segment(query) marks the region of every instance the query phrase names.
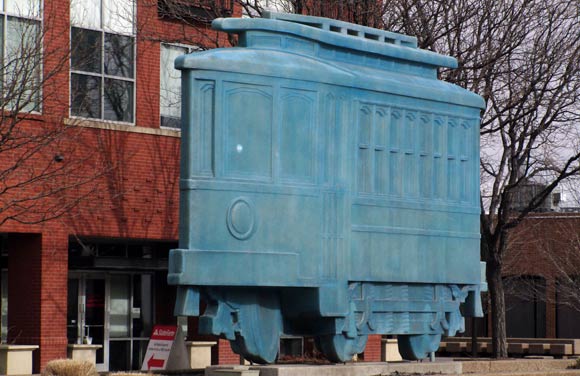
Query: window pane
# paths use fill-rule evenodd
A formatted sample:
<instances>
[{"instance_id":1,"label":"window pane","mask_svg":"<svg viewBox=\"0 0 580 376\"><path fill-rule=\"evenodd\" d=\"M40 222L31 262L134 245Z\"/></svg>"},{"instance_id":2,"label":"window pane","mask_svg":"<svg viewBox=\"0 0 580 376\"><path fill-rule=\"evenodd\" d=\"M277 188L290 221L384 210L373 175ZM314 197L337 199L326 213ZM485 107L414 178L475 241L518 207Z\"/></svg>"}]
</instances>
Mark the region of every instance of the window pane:
<instances>
[{"instance_id":1,"label":"window pane","mask_svg":"<svg viewBox=\"0 0 580 376\"><path fill-rule=\"evenodd\" d=\"M139 275L137 274L133 276L133 308L138 308L140 311L139 315L132 315L133 325L133 336L135 337L148 338L151 333L153 322L152 314L153 312L153 306L152 302L153 298L153 278L151 274L145 274Z\"/></svg>"},{"instance_id":2,"label":"window pane","mask_svg":"<svg viewBox=\"0 0 580 376\"><path fill-rule=\"evenodd\" d=\"M130 34L134 34L134 14L135 4L134 0L103 0L103 12L104 16L103 29L117 33Z\"/></svg>"},{"instance_id":3,"label":"window pane","mask_svg":"<svg viewBox=\"0 0 580 376\"><path fill-rule=\"evenodd\" d=\"M72 25L88 28L92 28L101 29L101 5L100 7L101 0L71 0L70 6L71 12L70 16Z\"/></svg>"},{"instance_id":4,"label":"window pane","mask_svg":"<svg viewBox=\"0 0 580 376\"><path fill-rule=\"evenodd\" d=\"M187 49L183 47L165 45L161 44L160 76L160 109L162 126L179 128L181 108L181 75L180 71L174 68L174 60L181 55L187 53Z\"/></svg>"},{"instance_id":5,"label":"window pane","mask_svg":"<svg viewBox=\"0 0 580 376\"><path fill-rule=\"evenodd\" d=\"M101 42L102 34L101 32L77 28L71 28L71 69L81 71L97 73L101 73Z\"/></svg>"},{"instance_id":6,"label":"window pane","mask_svg":"<svg viewBox=\"0 0 580 376\"><path fill-rule=\"evenodd\" d=\"M130 336L130 307L129 307L131 300L131 283L128 275L111 275L110 286L109 316L110 326L109 333L110 337L126 337Z\"/></svg>"},{"instance_id":7,"label":"window pane","mask_svg":"<svg viewBox=\"0 0 580 376\"><path fill-rule=\"evenodd\" d=\"M40 11L40 0L5 0L5 11L8 13L24 17L34 18L38 18L41 16Z\"/></svg>"},{"instance_id":8,"label":"window pane","mask_svg":"<svg viewBox=\"0 0 580 376\"><path fill-rule=\"evenodd\" d=\"M130 369L130 365L129 354L131 353L130 348L130 341L126 340L122 341L117 340L113 340L109 342L109 371L121 371Z\"/></svg>"},{"instance_id":9,"label":"window pane","mask_svg":"<svg viewBox=\"0 0 580 376\"><path fill-rule=\"evenodd\" d=\"M172 128L180 129L181 127L181 118L179 117L174 117L165 115L161 115L160 119L161 121L161 127Z\"/></svg>"},{"instance_id":10,"label":"window pane","mask_svg":"<svg viewBox=\"0 0 580 376\"><path fill-rule=\"evenodd\" d=\"M104 102L104 119L109 120L128 122L133 122L133 83L119 80L109 79L105 79Z\"/></svg>"},{"instance_id":11,"label":"window pane","mask_svg":"<svg viewBox=\"0 0 580 376\"><path fill-rule=\"evenodd\" d=\"M101 89L100 84L101 80L99 77L95 77L77 74L71 74L71 115L90 118L100 118L101 99Z\"/></svg>"},{"instance_id":12,"label":"window pane","mask_svg":"<svg viewBox=\"0 0 580 376\"><path fill-rule=\"evenodd\" d=\"M147 350L148 344L149 341L145 340L145 341L141 340L143 341L134 341L133 344L132 369L136 370L141 369L141 366L143 363L144 358Z\"/></svg>"},{"instance_id":13,"label":"window pane","mask_svg":"<svg viewBox=\"0 0 580 376\"><path fill-rule=\"evenodd\" d=\"M1 327L1 337L2 343L6 343L7 339L8 329L8 323L7 319L8 313L8 272L0 272L1 279L0 284L0 297L1 301L0 303L1 309L0 307Z\"/></svg>"},{"instance_id":14,"label":"window pane","mask_svg":"<svg viewBox=\"0 0 580 376\"><path fill-rule=\"evenodd\" d=\"M133 68L134 56L133 52L134 38L126 36L110 34L105 34L104 63L105 74L122 77L130 78L134 78Z\"/></svg>"},{"instance_id":15,"label":"window pane","mask_svg":"<svg viewBox=\"0 0 580 376\"><path fill-rule=\"evenodd\" d=\"M5 54L4 66L6 75L3 87L5 100L11 108L17 111L40 111L40 73L41 50L39 34L40 26L40 22L14 17L7 17Z\"/></svg>"},{"instance_id":16,"label":"window pane","mask_svg":"<svg viewBox=\"0 0 580 376\"><path fill-rule=\"evenodd\" d=\"M12 17L7 17L7 30L6 51L8 59L12 59L24 56L28 58L32 56L36 56L40 53L37 50L41 47L39 43L39 21L35 21L22 18Z\"/></svg>"}]
</instances>

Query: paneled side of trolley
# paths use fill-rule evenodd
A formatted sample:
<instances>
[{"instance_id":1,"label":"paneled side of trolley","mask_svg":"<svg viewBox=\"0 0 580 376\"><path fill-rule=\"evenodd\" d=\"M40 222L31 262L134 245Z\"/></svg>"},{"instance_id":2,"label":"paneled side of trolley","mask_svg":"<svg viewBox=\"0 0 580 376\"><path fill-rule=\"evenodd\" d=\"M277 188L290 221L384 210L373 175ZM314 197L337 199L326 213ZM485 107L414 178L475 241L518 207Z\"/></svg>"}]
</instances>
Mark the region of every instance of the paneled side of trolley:
<instances>
[{"instance_id":1,"label":"paneled side of trolley","mask_svg":"<svg viewBox=\"0 0 580 376\"><path fill-rule=\"evenodd\" d=\"M334 98L343 89L311 81L272 79L258 75L196 70L188 70L183 73L184 98L182 145L181 197L180 246L171 252L169 281L179 286L176 314L198 316L200 299L208 305L200 320L200 331L229 338L236 351L257 362L273 362L278 346L272 341L283 333L303 334L312 331L299 324L306 316L317 320L323 315L344 315L348 309L346 267L348 245L341 235L348 231L340 211L348 209L345 179L337 171L341 170L340 144L348 125L347 100ZM333 323L321 322L320 332L334 333ZM342 289L335 287L340 276ZM339 289L343 299L335 299ZM336 130L337 122L344 128Z\"/></svg>"},{"instance_id":2,"label":"paneled side of trolley","mask_svg":"<svg viewBox=\"0 0 580 376\"><path fill-rule=\"evenodd\" d=\"M182 156L179 248L170 252L168 283L178 285L176 314L199 316L200 299L207 304L200 321L200 332L229 338L233 350L254 362L267 363L275 360L280 334L314 335L318 348L332 361L346 361L364 350L368 334L398 334L402 356L408 359L420 359L436 349L442 334L452 335L463 327L460 304L468 315L481 315L480 290L483 286L479 258L479 225L478 120L482 98L436 79L438 66L453 67L456 60L417 49L414 38L336 21L296 15L269 15L270 19L224 19L213 22L216 29L239 34L240 47L199 52L177 59L176 66L182 70Z\"/></svg>"},{"instance_id":3,"label":"paneled side of trolley","mask_svg":"<svg viewBox=\"0 0 580 376\"><path fill-rule=\"evenodd\" d=\"M381 281L415 283L443 283L480 284L479 247L479 110L452 104L397 97L386 94L368 93L354 103L354 123L351 146L356 162L351 185L352 195L352 246L351 279L358 281Z\"/></svg>"}]
</instances>

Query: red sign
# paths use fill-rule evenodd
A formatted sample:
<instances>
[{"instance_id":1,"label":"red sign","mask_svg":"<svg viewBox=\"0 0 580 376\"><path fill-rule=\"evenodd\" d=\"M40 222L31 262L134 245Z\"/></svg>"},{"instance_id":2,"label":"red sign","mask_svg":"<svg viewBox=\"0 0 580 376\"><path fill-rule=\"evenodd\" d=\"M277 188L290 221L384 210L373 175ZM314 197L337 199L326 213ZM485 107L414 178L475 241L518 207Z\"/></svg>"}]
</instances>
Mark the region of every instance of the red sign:
<instances>
[{"instance_id":1,"label":"red sign","mask_svg":"<svg viewBox=\"0 0 580 376\"><path fill-rule=\"evenodd\" d=\"M153 330L153 332L151 336L151 340L160 340L173 341L175 338L177 330L177 326L162 326L156 325Z\"/></svg>"},{"instance_id":2,"label":"red sign","mask_svg":"<svg viewBox=\"0 0 580 376\"><path fill-rule=\"evenodd\" d=\"M156 359L154 358L155 354L153 354L149 360L147 362L148 369L155 368L163 368L165 364L165 360L163 359Z\"/></svg>"},{"instance_id":3,"label":"red sign","mask_svg":"<svg viewBox=\"0 0 580 376\"><path fill-rule=\"evenodd\" d=\"M147 371L152 370L166 370L167 362L177 333L177 326L169 326L155 325L147 349L141 370Z\"/></svg>"}]
</instances>

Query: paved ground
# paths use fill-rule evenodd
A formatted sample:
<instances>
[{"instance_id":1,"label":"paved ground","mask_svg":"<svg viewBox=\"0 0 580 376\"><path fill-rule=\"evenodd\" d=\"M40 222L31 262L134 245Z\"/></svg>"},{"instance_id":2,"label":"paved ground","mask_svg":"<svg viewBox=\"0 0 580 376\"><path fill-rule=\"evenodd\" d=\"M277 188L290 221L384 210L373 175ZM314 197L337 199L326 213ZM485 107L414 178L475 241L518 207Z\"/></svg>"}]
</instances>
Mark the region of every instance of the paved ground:
<instances>
[{"instance_id":1,"label":"paved ground","mask_svg":"<svg viewBox=\"0 0 580 376\"><path fill-rule=\"evenodd\" d=\"M403 362L381 363L358 363L335 365L279 365L240 367L233 369L229 367L213 367L206 369L205 376L368 376L391 375L456 375L461 374L475 376L580 376L580 369L569 369L576 364L576 360L532 359L491 360L487 359L473 360L440 358L435 362Z\"/></svg>"},{"instance_id":2,"label":"paved ground","mask_svg":"<svg viewBox=\"0 0 580 376\"><path fill-rule=\"evenodd\" d=\"M438 358L435 363L425 362L360 363L332 365L309 365L305 364L258 366L239 368L240 371L247 370L254 372L224 372L212 373L212 370L231 370L232 366L211 367L206 370L172 371L165 371L155 372L154 375L177 376L227 376L231 375L240 376L382 376L390 375L395 376L446 375L493 376L580 376L580 369L570 369L578 362L574 359L518 359L500 360L478 359L474 360L466 359L460 359ZM116 373L101 373L102 376L114 375ZM132 371L131 375L139 375L138 371Z\"/></svg>"}]
</instances>

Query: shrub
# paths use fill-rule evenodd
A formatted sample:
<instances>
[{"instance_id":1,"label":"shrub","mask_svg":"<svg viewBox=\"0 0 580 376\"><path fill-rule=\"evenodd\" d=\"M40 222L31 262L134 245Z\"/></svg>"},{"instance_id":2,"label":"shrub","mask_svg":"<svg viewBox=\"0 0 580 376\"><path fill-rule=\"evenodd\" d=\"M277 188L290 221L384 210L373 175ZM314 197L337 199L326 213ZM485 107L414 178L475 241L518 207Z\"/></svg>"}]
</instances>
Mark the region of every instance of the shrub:
<instances>
[{"instance_id":1,"label":"shrub","mask_svg":"<svg viewBox=\"0 0 580 376\"><path fill-rule=\"evenodd\" d=\"M46 367L42 372L42 376L98 376L96 369L94 364L88 361L84 361L68 359L57 359L49 362Z\"/></svg>"}]
</instances>

